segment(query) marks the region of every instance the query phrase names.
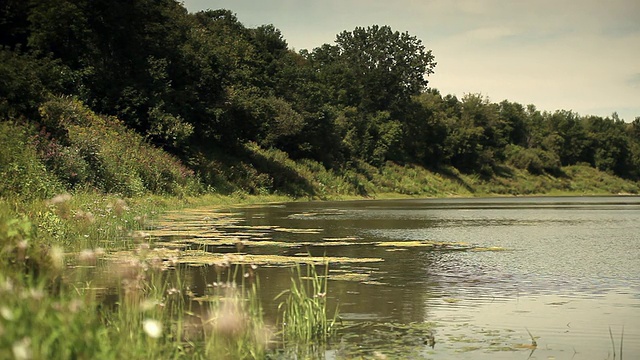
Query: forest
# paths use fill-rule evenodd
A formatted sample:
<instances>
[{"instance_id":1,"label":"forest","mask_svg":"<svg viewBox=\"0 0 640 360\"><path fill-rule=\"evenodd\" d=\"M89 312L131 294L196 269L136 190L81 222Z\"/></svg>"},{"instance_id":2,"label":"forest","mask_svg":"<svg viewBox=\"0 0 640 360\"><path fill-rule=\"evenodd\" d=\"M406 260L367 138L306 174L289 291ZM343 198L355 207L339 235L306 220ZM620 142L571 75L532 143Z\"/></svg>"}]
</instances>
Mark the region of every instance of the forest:
<instances>
[{"instance_id":1,"label":"forest","mask_svg":"<svg viewBox=\"0 0 640 360\"><path fill-rule=\"evenodd\" d=\"M570 110L540 111L534 106L507 101L495 102L479 94L444 95L428 84L428 76L437 71L436 56L417 37L378 24L337 33L335 43L295 52L275 25L246 28L231 10L212 10L190 13L176 0L132 0L126 1L80 0L41 1L7 0L0 7L0 140L3 146L0 193L31 193L40 198L59 192L88 188L131 195L147 192L174 194L187 188L192 192L235 190L281 192L297 196L307 193L304 187L291 188L296 179L253 150L276 151L289 159L341 175L364 169L381 169L389 163L422 167L434 171L457 171L487 180L516 169L535 175L562 176L565 166L583 165L632 181L640 180L640 118L621 120L615 113L606 118L578 114ZM15 174L46 174L18 181Z\"/></svg>"}]
</instances>

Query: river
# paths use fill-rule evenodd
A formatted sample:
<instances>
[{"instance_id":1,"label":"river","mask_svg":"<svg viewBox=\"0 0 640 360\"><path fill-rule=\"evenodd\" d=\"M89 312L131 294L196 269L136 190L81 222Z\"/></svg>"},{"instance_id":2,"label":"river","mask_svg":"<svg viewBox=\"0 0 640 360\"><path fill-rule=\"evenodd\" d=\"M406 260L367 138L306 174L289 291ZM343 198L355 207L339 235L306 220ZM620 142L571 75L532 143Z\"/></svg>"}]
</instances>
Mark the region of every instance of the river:
<instances>
[{"instance_id":1,"label":"river","mask_svg":"<svg viewBox=\"0 0 640 360\"><path fill-rule=\"evenodd\" d=\"M330 263L329 306L339 306L341 320L353 329L341 332L322 354L327 359L354 358L498 359L602 359L625 358L640 358L640 197L616 197L535 197L375 200L328 202L298 202L232 209L230 213L234 221L220 231L247 241L240 249L241 253L295 256L317 256L380 260L362 263ZM269 264L258 267L266 318L275 318L277 312L274 297L289 285L290 271L285 268ZM190 277L195 292L202 291L215 277L213 267L194 267ZM237 252L239 248L227 246L205 246L210 252ZM262 240L291 246L256 246ZM435 344L428 344L427 336L433 336Z\"/></svg>"}]
</instances>

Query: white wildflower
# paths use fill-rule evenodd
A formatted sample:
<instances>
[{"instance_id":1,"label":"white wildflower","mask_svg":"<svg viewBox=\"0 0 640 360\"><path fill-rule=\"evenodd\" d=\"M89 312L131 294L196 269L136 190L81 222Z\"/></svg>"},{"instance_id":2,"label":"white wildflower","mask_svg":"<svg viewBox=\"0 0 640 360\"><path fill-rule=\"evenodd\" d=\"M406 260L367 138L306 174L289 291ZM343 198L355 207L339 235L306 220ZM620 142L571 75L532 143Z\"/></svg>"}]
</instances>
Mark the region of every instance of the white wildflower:
<instances>
[{"instance_id":1,"label":"white wildflower","mask_svg":"<svg viewBox=\"0 0 640 360\"><path fill-rule=\"evenodd\" d=\"M70 200L72 196L70 194L66 193L64 194L60 194L55 196L51 199L49 201L50 204L58 204L63 203Z\"/></svg>"},{"instance_id":2,"label":"white wildflower","mask_svg":"<svg viewBox=\"0 0 640 360\"><path fill-rule=\"evenodd\" d=\"M15 317L14 316L13 312L8 307L4 306L3 306L1 307L0 308L0 316L6 320L9 321L13 321Z\"/></svg>"},{"instance_id":3,"label":"white wildflower","mask_svg":"<svg viewBox=\"0 0 640 360\"><path fill-rule=\"evenodd\" d=\"M12 350L15 360L27 360L32 359L31 342L31 338L26 337L16 342L12 346Z\"/></svg>"},{"instance_id":4,"label":"white wildflower","mask_svg":"<svg viewBox=\"0 0 640 360\"><path fill-rule=\"evenodd\" d=\"M160 302L154 299L147 299L143 301L142 301L140 305L140 308L143 312L151 310L157 307L160 303Z\"/></svg>"},{"instance_id":5,"label":"white wildflower","mask_svg":"<svg viewBox=\"0 0 640 360\"><path fill-rule=\"evenodd\" d=\"M158 338L161 336L162 332L162 325L159 321L151 319L145 319L143 322L143 328L145 332L149 337L154 338Z\"/></svg>"},{"instance_id":6,"label":"white wildflower","mask_svg":"<svg viewBox=\"0 0 640 360\"><path fill-rule=\"evenodd\" d=\"M57 246L52 246L49 252L50 259L52 264L55 269L59 270L63 269L65 264L64 261L64 251L61 247Z\"/></svg>"}]
</instances>

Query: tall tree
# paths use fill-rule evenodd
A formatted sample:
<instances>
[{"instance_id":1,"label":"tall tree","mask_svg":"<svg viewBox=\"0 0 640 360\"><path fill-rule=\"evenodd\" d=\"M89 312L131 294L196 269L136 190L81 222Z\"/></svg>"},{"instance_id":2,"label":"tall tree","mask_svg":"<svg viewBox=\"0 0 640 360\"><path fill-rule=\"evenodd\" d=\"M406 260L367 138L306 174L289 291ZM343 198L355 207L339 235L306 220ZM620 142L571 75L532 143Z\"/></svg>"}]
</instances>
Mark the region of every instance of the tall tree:
<instances>
[{"instance_id":1,"label":"tall tree","mask_svg":"<svg viewBox=\"0 0 640 360\"><path fill-rule=\"evenodd\" d=\"M588 155L588 150L589 140L583 124L578 114L571 111L563 110L558 110L551 114L547 114L548 123L551 130L551 136L555 139L556 147L556 151L560 158L562 165L573 165L579 162L590 162L590 158Z\"/></svg>"},{"instance_id":2,"label":"tall tree","mask_svg":"<svg viewBox=\"0 0 640 360\"><path fill-rule=\"evenodd\" d=\"M595 167L601 170L611 172L621 176L629 176L629 171L631 156L631 149L630 139L626 131L626 124L614 114L613 118L603 118L596 116L589 116L584 118L585 127L590 141L589 148L585 152L592 158L592 162Z\"/></svg>"},{"instance_id":3,"label":"tall tree","mask_svg":"<svg viewBox=\"0 0 640 360\"><path fill-rule=\"evenodd\" d=\"M317 48L311 55L311 59L319 65L321 69L329 72L328 79L340 90L345 90L349 94L339 99L347 106L353 106L370 111L393 111L416 95L425 90L428 83L426 76L432 73L436 64L430 49L426 50L420 39L405 33L394 31L388 26L379 26L375 25L366 28L358 27L351 32L345 31L337 35L336 45ZM337 72L338 77L332 76Z\"/></svg>"}]
</instances>

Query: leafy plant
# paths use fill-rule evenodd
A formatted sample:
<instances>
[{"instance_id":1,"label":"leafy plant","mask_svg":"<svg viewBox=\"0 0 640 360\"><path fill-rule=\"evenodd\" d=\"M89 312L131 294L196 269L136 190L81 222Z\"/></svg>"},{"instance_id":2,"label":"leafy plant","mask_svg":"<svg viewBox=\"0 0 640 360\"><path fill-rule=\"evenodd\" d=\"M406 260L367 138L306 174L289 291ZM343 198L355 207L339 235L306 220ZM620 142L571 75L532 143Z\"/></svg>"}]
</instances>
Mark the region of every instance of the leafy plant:
<instances>
[{"instance_id":1,"label":"leafy plant","mask_svg":"<svg viewBox=\"0 0 640 360\"><path fill-rule=\"evenodd\" d=\"M4 121L0 121L0 164L0 196L18 197L25 200L50 197L62 189L62 185L52 174L48 172L45 166L38 157L36 149L32 144L29 138L31 127Z\"/></svg>"}]
</instances>

